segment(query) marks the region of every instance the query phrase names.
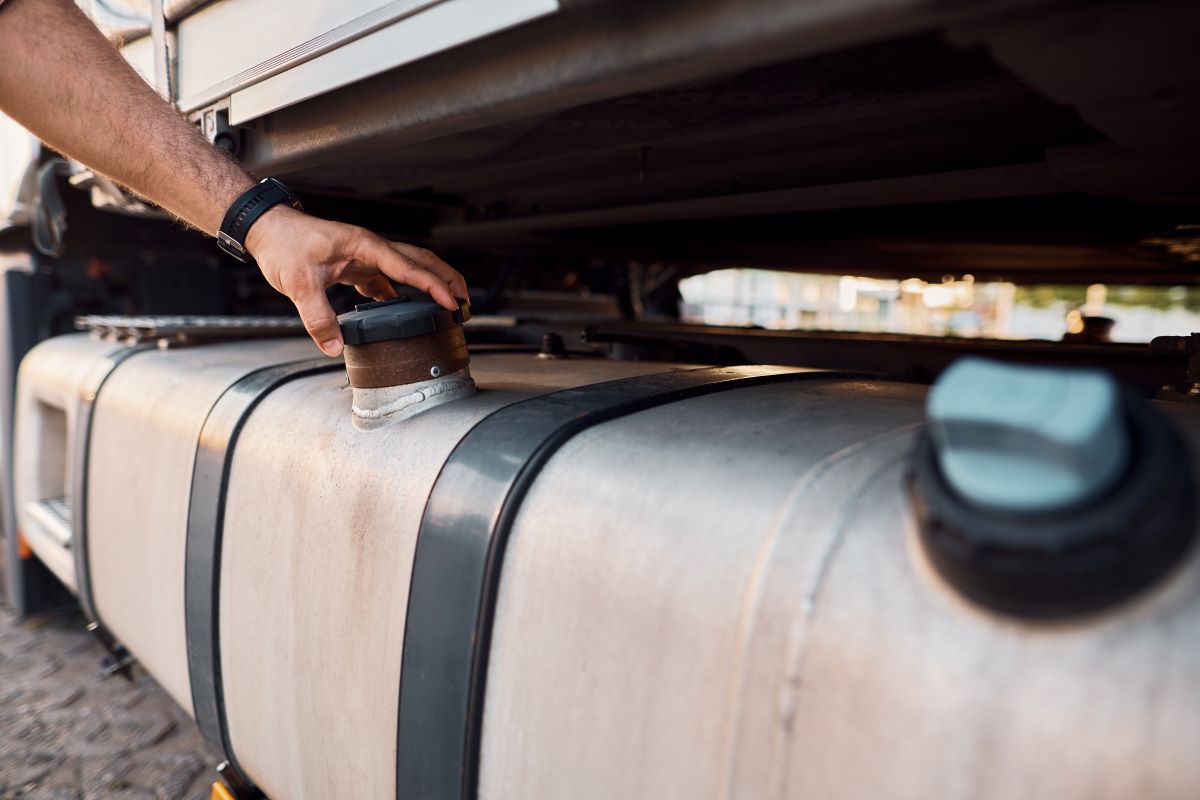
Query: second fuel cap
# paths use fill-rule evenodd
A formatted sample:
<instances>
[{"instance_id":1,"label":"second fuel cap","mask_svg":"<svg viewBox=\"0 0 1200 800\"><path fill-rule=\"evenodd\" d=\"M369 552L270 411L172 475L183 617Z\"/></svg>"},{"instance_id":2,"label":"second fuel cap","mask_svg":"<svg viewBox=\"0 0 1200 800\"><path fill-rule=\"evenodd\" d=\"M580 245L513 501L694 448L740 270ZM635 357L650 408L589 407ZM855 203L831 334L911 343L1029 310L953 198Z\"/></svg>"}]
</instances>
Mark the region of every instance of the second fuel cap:
<instances>
[{"instance_id":1,"label":"second fuel cap","mask_svg":"<svg viewBox=\"0 0 1200 800\"><path fill-rule=\"evenodd\" d=\"M1000 611L1028 616L1054 616L1087 611L1124 600L1165 574L1194 539L1196 525L1190 452L1170 424L1146 399L1117 385L1108 375L1090 370L1017 366L971 358L950 367L927 397L929 424L916 449L909 479L919 535L929 560L946 581L976 602Z\"/></svg>"},{"instance_id":2,"label":"second fuel cap","mask_svg":"<svg viewBox=\"0 0 1200 800\"><path fill-rule=\"evenodd\" d=\"M957 492L976 504L1002 511L1031 512L1061 508L1087 501L1114 484L1126 468L1131 454L1130 437L1121 402L1120 387L1108 373L1088 369L1060 370L997 363L977 358L963 358L948 369L929 393L927 406L929 430L944 477Z\"/></svg>"}]
</instances>

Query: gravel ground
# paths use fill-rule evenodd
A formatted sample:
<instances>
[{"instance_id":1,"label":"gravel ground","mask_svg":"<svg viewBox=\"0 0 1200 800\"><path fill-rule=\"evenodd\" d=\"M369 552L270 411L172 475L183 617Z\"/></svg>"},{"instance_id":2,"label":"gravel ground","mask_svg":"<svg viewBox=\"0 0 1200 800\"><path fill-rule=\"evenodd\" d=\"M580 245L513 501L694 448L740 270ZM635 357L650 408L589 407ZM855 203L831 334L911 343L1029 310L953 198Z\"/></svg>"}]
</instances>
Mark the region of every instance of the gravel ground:
<instances>
[{"instance_id":1,"label":"gravel ground","mask_svg":"<svg viewBox=\"0 0 1200 800\"><path fill-rule=\"evenodd\" d=\"M151 678L139 670L134 682L104 675L99 667L104 651L84 629L83 617L73 614L21 621L0 600L0 800L128 800L207 799L217 758L209 752L193 722Z\"/></svg>"}]
</instances>

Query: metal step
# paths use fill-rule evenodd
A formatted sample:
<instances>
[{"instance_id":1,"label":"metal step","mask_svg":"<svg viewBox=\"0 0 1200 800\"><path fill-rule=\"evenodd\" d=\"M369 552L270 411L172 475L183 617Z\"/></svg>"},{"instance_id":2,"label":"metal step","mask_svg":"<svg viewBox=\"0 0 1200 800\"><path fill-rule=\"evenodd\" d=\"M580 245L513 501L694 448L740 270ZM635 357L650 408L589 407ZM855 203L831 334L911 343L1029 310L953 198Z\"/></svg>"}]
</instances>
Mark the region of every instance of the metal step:
<instances>
[{"instance_id":1,"label":"metal step","mask_svg":"<svg viewBox=\"0 0 1200 800\"><path fill-rule=\"evenodd\" d=\"M71 548L72 530L72 512L65 497L55 497L32 502L27 505L27 509L31 517L35 519L46 533L54 538L65 549Z\"/></svg>"},{"instance_id":2,"label":"metal step","mask_svg":"<svg viewBox=\"0 0 1200 800\"><path fill-rule=\"evenodd\" d=\"M75 323L78 329L87 331L99 338L131 345L153 341L161 348L198 344L225 340L296 335L304 333L302 321L295 316L157 316L90 315L77 317Z\"/></svg>"}]
</instances>

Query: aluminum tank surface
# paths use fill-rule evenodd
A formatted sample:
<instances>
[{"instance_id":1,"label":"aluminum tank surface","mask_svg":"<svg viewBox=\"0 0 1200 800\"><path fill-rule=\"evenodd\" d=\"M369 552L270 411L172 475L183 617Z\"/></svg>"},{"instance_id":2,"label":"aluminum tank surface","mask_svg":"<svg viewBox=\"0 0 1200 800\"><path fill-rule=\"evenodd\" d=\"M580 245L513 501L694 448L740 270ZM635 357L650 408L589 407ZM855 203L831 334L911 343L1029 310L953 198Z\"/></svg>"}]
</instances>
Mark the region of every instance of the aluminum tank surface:
<instances>
[{"instance_id":1,"label":"aluminum tank surface","mask_svg":"<svg viewBox=\"0 0 1200 800\"><path fill-rule=\"evenodd\" d=\"M22 368L16 466L22 526L35 552L79 594L87 612L154 673L243 777L277 800L329 798L561 798L1056 797L1194 797L1200 794L1200 642L1200 554L1192 546L1150 587L1099 611L1049 620L999 614L965 598L928 562L907 478L926 423L926 388L844 374L766 366L715 368L476 350L469 365L478 393L362 426L341 364L320 358L307 340L272 340L135 352L76 336L37 347ZM1200 413L1182 405L1165 408L1172 428L1200 453Z\"/></svg>"},{"instance_id":2,"label":"aluminum tank surface","mask_svg":"<svg viewBox=\"0 0 1200 800\"><path fill-rule=\"evenodd\" d=\"M472 371L483 390L477 396L438 408L389 427L364 432L353 425L344 375L337 373L294 382L269 395L248 422L233 458L227 502L221 585L221 659L231 744L249 773L272 797L396 797L397 706L410 577L419 527L430 491L452 449L471 427L497 409L533 395L590 382L665 370L663 365L588 361L551 364L527 354L473 357Z\"/></svg>"},{"instance_id":3,"label":"aluminum tank surface","mask_svg":"<svg viewBox=\"0 0 1200 800\"><path fill-rule=\"evenodd\" d=\"M916 540L905 478L914 435L923 421L923 388L869 382L820 379L693 399L600 425L573 439L552 458L523 504L509 546L497 612L484 725L481 797L680 797L737 798L878 797L1065 798L1194 797L1200 788L1200 638L1200 562L1195 551L1159 587L1115 610L1066 622L1025 622L983 611L954 594L929 568ZM1172 414L1196 443L1196 413Z\"/></svg>"},{"instance_id":4,"label":"aluminum tank surface","mask_svg":"<svg viewBox=\"0 0 1200 800\"><path fill-rule=\"evenodd\" d=\"M72 541L80 520L66 518L66 530L55 540L37 512L47 499L62 497L70 510L83 508L72 495L82 484L88 488L86 549L95 611L184 708L191 710L184 636L183 585L184 540L197 438L211 405L234 381L265 365L313 358L320 354L311 344L295 338L161 352L152 348L133 349L79 336L60 337L40 345L23 363L19 394L16 496L23 531L40 557L78 594L79 541ZM85 484L78 482L80 438L86 437L90 451ZM83 431L80 419L91 398L96 400ZM56 467L55 459L62 459L67 468Z\"/></svg>"}]
</instances>

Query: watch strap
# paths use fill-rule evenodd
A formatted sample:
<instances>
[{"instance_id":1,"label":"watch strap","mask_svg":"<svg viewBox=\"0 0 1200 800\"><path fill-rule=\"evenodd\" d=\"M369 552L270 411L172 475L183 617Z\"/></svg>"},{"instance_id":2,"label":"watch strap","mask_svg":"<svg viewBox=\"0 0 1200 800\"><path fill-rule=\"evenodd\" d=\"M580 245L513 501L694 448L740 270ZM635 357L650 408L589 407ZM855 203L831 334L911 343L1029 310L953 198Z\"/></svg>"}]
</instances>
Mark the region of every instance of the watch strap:
<instances>
[{"instance_id":1,"label":"watch strap","mask_svg":"<svg viewBox=\"0 0 1200 800\"><path fill-rule=\"evenodd\" d=\"M298 199L282 182L274 178L265 178L237 198L227 211L217 235L218 245L222 250L240 261L247 262L251 260L245 248L245 239L251 227L264 213L280 203L288 203L291 207L299 209L301 205Z\"/></svg>"}]
</instances>

